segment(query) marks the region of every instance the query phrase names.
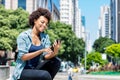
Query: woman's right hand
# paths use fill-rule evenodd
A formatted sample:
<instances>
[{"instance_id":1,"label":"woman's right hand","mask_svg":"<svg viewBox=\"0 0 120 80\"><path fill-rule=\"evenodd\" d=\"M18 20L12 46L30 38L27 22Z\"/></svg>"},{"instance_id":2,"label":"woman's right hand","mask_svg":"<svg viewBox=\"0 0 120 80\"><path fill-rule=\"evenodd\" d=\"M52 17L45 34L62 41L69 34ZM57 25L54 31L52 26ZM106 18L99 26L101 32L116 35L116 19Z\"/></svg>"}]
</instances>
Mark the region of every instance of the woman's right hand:
<instances>
[{"instance_id":1,"label":"woman's right hand","mask_svg":"<svg viewBox=\"0 0 120 80\"><path fill-rule=\"evenodd\" d=\"M56 56L56 54L54 54L53 50L50 49L52 48L47 48L43 49L43 52L47 52L46 56L45 54L45 59L50 59Z\"/></svg>"},{"instance_id":2,"label":"woman's right hand","mask_svg":"<svg viewBox=\"0 0 120 80\"><path fill-rule=\"evenodd\" d=\"M41 51L43 52L47 52L49 55L52 51L53 52L50 48L45 48Z\"/></svg>"}]
</instances>

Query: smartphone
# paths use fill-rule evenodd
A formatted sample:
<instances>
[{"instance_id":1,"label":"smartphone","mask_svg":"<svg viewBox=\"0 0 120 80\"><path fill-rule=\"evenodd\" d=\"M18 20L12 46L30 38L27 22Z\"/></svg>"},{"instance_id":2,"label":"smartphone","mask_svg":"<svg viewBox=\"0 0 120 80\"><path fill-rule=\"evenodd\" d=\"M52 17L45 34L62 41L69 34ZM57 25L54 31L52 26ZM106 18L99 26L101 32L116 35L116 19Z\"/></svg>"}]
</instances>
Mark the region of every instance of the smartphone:
<instances>
[{"instance_id":1,"label":"smartphone","mask_svg":"<svg viewBox=\"0 0 120 80\"><path fill-rule=\"evenodd\" d=\"M52 44L51 49L53 52L54 50L54 48Z\"/></svg>"},{"instance_id":2,"label":"smartphone","mask_svg":"<svg viewBox=\"0 0 120 80\"><path fill-rule=\"evenodd\" d=\"M61 43L61 41L62 40L58 39L56 40L57 44L60 40Z\"/></svg>"},{"instance_id":3,"label":"smartphone","mask_svg":"<svg viewBox=\"0 0 120 80\"><path fill-rule=\"evenodd\" d=\"M54 51L54 49L53 44L50 48L52 48L50 49ZM57 44L60 40L61 43L61 41L62 40L58 39L56 40Z\"/></svg>"}]
</instances>

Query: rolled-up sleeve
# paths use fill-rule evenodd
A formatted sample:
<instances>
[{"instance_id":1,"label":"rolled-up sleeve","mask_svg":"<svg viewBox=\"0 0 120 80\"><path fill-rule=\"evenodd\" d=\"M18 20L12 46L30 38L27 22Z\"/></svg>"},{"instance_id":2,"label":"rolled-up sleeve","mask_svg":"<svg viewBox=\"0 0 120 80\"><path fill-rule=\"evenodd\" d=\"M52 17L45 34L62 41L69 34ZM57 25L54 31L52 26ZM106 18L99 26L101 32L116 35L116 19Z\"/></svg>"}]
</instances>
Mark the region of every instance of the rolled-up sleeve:
<instances>
[{"instance_id":1,"label":"rolled-up sleeve","mask_svg":"<svg viewBox=\"0 0 120 80\"><path fill-rule=\"evenodd\" d=\"M51 43L48 35L46 35L46 37L45 48L46 48L50 47Z\"/></svg>"},{"instance_id":2,"label":"rolled-up sleeve","mask_svg":"<svg viewBox=\"0 0 120 80\"><path fill-rule=\"evenodd\" d=\"M17 44L18 52L18 56L19 60L25 53L28 53L28 46L26 42L26 36L24 34L20 34L17 39Z\"/></svg>"},{"instance_id":3,"label":"rolled-up sleeve","mask_svg":"<svg viewBox=\"0 0 120 80\"><path fill-rule=\"evenodd\" d=\"M45 48L49 48L51 45L50 38L49 40L49 35L46 35L45 38L44 42L45 40L44 44L45 42L44 46ZM48 52L43 52L42 56L43 55L44 57L47 53Z\"/></svg>"}]
</instances>

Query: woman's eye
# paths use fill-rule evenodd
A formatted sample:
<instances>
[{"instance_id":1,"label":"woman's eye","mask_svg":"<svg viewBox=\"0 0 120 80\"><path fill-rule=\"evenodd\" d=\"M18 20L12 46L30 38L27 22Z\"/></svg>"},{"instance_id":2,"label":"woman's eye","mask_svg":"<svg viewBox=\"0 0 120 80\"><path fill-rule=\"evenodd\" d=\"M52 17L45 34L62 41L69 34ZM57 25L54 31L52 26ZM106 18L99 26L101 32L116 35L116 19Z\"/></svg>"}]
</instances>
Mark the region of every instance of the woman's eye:
<instances>
[{"instance_id":1,"label":"woman's eye","mask_svg":"<svg viewBox=\"0 0 120 80\"><path fill-rule=\"evenodd\" d=\"M42 20L41 23L44 23Z\"/></svg>"},{"instance_id":2,"label":"woman's eye","mask_svg":"<svg viewBox=\"0 0 120 80\"><path fill-rule=\"evenodd\" d=\"M48 26L48 23L46 23L46 26Z\"/></svg>"},{"instance_id":3,"label":"woman's eye","mask_svg":"<svg viewBox=\"0 0 120 80\"><path fill-rule=\"evenodd\" d=\"M42 24L46 24L47 27L49 25L43 21L41 21Z\"/></svg>"}]
</instances>

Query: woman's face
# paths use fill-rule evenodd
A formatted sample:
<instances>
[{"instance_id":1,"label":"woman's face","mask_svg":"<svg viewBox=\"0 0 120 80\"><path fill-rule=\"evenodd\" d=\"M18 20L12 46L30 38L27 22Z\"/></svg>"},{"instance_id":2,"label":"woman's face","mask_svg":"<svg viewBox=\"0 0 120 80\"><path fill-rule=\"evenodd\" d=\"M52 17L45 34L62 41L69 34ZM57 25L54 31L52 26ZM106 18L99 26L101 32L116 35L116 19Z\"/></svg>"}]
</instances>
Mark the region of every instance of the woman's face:
<instances>
[{"instance_id":1,"label":"woman's face","mask_svg":"<svg viewBox=\"0 0 120 80\"><path fill-rule=\"evenodd\" d=\"M42 16L41 16L36 20L34 20L34 29L35 27L37 31L42 32L47 28L48 23L48 19L46 17Z\"/></svg>"}]
</instances>

